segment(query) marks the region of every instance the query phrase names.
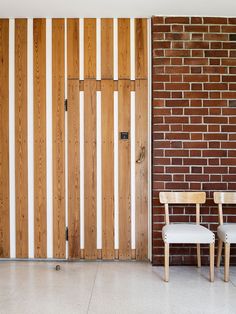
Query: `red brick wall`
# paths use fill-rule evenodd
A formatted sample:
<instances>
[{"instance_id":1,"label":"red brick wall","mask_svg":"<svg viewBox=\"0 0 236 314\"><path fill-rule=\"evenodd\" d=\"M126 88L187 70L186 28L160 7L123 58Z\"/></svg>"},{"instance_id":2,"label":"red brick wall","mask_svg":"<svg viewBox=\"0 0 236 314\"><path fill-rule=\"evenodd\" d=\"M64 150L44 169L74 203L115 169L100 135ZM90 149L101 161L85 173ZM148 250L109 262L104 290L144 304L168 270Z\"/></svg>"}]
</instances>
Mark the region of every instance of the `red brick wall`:
<instances>
[{"instance_id":1,"label":"red brick wall","mask_svg":"<svg viewBox=\"0 0 236 314\"><path fill-rule=\"evenodd\" d=\"M153 17L152 21L153 55L153 114L152 118L153 138L153 265L159 265L163 263L163 242L161 238L161 230L164 224L164 211L158 200L159 192L163 190L168 191L178 190L185 191L198 190L207 191L207 203L202 207L201 214L202 223L215 232L218 224L218 215L217 210L212 200L213 191L219 190L236 190L236 28L236 18L188 17ZM172 264L196 264L196 246L173 245L170 252ZM187 207L176 207L171 209L171 222L184 222L195 221L194 209ZM236 222L236 207L229 206L225 211L227 221ZM202 263L208 263L208 248L202 247ZM232 254L232 261L236 262L236 251L233 247Z\"/></svg>"}]
</instances>

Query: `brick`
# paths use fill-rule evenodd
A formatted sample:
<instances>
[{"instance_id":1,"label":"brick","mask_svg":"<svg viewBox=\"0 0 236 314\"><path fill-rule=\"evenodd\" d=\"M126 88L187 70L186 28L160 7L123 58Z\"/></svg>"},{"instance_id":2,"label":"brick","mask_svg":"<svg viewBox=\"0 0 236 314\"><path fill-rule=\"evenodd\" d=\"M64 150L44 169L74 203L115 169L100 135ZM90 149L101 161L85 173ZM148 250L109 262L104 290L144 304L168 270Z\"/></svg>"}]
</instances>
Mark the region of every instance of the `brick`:
<instances>
[{"instance_id":1,"label":"brick","mask_svg":"<svg viewBox=\"0 0 236 314\"><path fill-rule=\"evenodd\" d=\"M207 116L209 117L204 117L204 120L203 120L205 124L220 124L227 123L227 119L228 121L227 117L221 117Z\"/></svg>"},{"instance_id":2,"label":"brick","mask_svg":"<svg viewBox=\"0 0 236 314\"><path fill-rule=\"evenodd\" d=\"M213 57L227 57L228 55L228 51L226 50L213 50L211 51L205 51L205 56L206 58Z\"/></svg>"},{"instance_id":3,"label":"brick","mask_svg":"<svg viewBox=\"0 0 236 314\"><path fill-rule=\"evenodd\" d=\"M235 26L231 26L227 25L228 26L222 26L222 32L229 33L236 33L236 24Z\"/></svg>"},{"instance_id":4,"label":"brick","mask_svg":"<svg viewBox=\"0 0 236 314\"><path fill-rule=\"evenodd\" d=\"M190 89L190 85L187 83L166 83L165 86L166 89L169 90L188 90Z\"/></svg>"},{"instance_id":5,"label":"brick","mask_svg":"<svg viewBox=\"0 0 236 314\"><path fill-rule=\"evenodd\" d=\"M212 34L204 34L204 40L208 40L211 41L209 40L222 41L228 41L229 37L228 34L218 34L220 33L215 34L211 33Z\"/></svg>"},{"instance_id":6,"label":"brick","mask_svg":"<svg viewBox=\"0 0 236 314\"><path fill-rule=\"evenodd\" d=\"M207 159L191 158L187 159L184 159L184 165L206 165L207 163Z\"/></svg>"},{"instance_id":7,"label":"brick","mask_svg":"<svg viewBox=\"0 0 236 314\"><path fill-rule=\"evenodd\" d=\"M155 24L163 24L164 22L164 17L160 16L155 16L152 18L152 22L153 26Z\"/></svg>"},{"instance_id":8,"label":"brick","mask_svg":"<svg viewBox=\"0 0 236 314\"><path fill-rule=\"evenodd\" d=\"M197 75L194 74L190 75L184 75L184 77L183 81L186 82L207 82L208 80L208 76L206 75Z\"/></svg>"},{"instance_id":9,"label":"brick","mask_svg":"<svg viewBox=\"0 0 236 314\"><path fill-rule=\"evenodd\" d=\"M204 24L227 24L227 18L219 17L204 17L203 20Z\"/></svg>"},{"instance_id":10,"label":"brick","mask_svg":"<svg viewBox=\"0 0 236 314\"><path fill-rule=\"evenodd\" d=\"M212 83L205 83L204 85L204 89L207 90L226 90L228 89L228 85L227 84L219 83L220 84L214 83L216 84Z\"/></svg>"},{"instance_id":11,"label":"brick","mask_svg":"<svg viewBox=\"0 0 236 314\"><path fill-rule=\"evenodd\" d=\"M208 93L206 92L199 92L193 91L195 92L184 92L184 97L187 98L206 98L208 97Z\"/></svg>"},{"instance_id":12,"label":"brick","mask_svg":"<svg viewBox=\"0 0 236 314\"><path fill-rule=\"evenodd\" d=\"M170 26L172 27L171 28L172 32L183 32L184 28L184 26L182 25L178 25L174 24Z\"/></svg>"},{"instance_id":13,"label":"brick","mask_svg":"<svg viewBox=\"0 0 236 314\"><path fill-rule=\"evenodd\" d=\"M167 50L169 49L165 50L165 56L170 57L189 57L190 55L190 51L185 49L185 50L183 49L179 50L175 49L177 50Z\"/></svg>"},{"instance_id":14,"label":"brick","mask_svg":"<svg viewBox=\"0 0 236 314\"><path fill-rule=\"evenodd\" d=\"M185 45L185 49L209 49L209 43L207 42L199 41L196 41L192 42L186 42Z\"/></svg>"},{"instance_id":15,"label":"brick","mask_svg":"<svg viewBox=\"0 0 236 314\"><path fill-rule=\"evenodd\" d=\"M191 17L191 24L202 24L202 17Z\"/></svg>"},{"instance_id":16,"label":"brick","mask_svg":"<svg viewBox=\"0 0 236 314\"><path fill-rule=\"evenodd\" d=\"M188 24L189 22L189 17L166 17L165 19L165 23L168 24Z\"/></svg>"},{"instance_id":17,"label":"brick","mask_svg":"<svg viewBox=\"0 0 236 314\"><path fill-rule=\"evenodd\" d=\"M209 66L204 66L203 69L203 73L209 73L212 74L210 73L214 74L216 73L223 74L227 74L227 67L223 67Z\"/></svg>"},{"instance_id":18,"label":"brick","mask_svg":"<svg viewBox=\"0 0 236 314\"><path fill-rule=\"evenodd\" d=\"M187 65L206 65L208 64L208 60L205 58L185 58L184 60L184 64Z\"/></svg>"},{"instance_id":19,"label":"brick","mask_svg":"<svg viewBox=\"0 0 236 314\"><path fill-rule=\"evenodd\" d=\"M189 40L190 38L190 34L186 33L166 33L165 36L166 39L169 40Z\"/></svg>"},{"instance_id":20,"label":"brick","mask_svg":"<svg viewBox=\"0 0 236 314\"><path fill-rule=\"evenodd\" d=\"M236 82L236 76L230 75L226 75L228 76L223 76L222 79L223 82Z\"/></svg>"},{"instance_id":21,"label":"brick","mask_svg":"<svg viewBox=\"0 0 236 314\"><path fill-rule=\"evenodd\" d=\"M153 48L156 49L163 49L170 48L171 46L171 42L169 41L158 41L153 43Z\"/></svg>"},{"instance_id":22,"label":"brick","mask_svg":"<svg viewBox=\"0 0 236 314\"><path fill-rule=\"evenodd\" d=\"M188 32L195 32L199 33L208 32L208 26L202 25L188 25L186 26L185 27L185 31Z\"/></svg>"},{"instance_id":23,"label":"brick","mask_svg":"<svg viewBox=\"0 0 236 314\"><path fill-rule=\"evenodd\" d=\"M222 65L225 65L236 66L236 58L230 58L226 59L222 59Z\"/></svg>"},{"instance_id":24,"label":"brick","mask_svg":"<svg viewBox=\"0 0 236 314\"><path fill-rule=\"evenodd\" d=\"M170 32L170 25L153 25L153 29L152 30L154 33L157 32L161 33L166 32Z\"/></svg>"}]
</instances>

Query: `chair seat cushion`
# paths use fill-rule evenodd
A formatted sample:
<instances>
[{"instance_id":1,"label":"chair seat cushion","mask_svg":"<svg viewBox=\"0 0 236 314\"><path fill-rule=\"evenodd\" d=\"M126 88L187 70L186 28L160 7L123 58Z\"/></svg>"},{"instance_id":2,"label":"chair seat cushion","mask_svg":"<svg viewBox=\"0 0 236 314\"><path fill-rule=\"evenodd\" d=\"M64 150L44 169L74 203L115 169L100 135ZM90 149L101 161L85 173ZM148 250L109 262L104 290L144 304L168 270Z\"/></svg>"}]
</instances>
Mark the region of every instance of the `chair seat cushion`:
<instances>
[{"instance_id":1,"label":"chair seat cushion","mask_svg":"<svg viewBox=\"0 0 236 314\"><path fill-rule=\"evenodd\" d=\"M236 243L236 224L234 223L230 224L224 224L220 225L217 229L217 234L218 236L223 242L228 243Z\"/></svg>"},{"instance_id":2,"label":"chair seat cushion","mask_svg":"<svg viewBox=\"0 0 236 314\"><path fill-rule=\"evenodd\" d=\"M214 233L212 232L208 229L200 225L194 224L168 224L170 225L165 225L162 230L162 237L164 242L169 243L214 243L215 239Z\"/></svg>"}]
</instances>

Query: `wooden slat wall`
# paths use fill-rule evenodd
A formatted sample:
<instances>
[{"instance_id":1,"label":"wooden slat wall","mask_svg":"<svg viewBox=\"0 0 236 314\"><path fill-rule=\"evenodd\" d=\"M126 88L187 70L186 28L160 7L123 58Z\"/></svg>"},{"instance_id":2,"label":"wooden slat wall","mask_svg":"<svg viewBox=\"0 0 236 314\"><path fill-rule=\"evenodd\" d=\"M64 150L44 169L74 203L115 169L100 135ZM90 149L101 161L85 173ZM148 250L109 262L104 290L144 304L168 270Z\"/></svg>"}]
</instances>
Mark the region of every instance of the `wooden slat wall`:
<instances>
[{"instance_id":1,"label":"wooden slat wall","mask_svg":"<svg viewBox=\"0 0 236 314\"><path fill-rule=\"evenodd\" d=\"M69 258L76 258L76 259L80 258L80 122L80 105L79 80L69 80L68 83L68 197L68 224Z\"/></svg>"},{"instance_id":2,"label":"wooden slat wall","mask_svg":"<svg viewBox=\"0 0 236 314\"><path fill-rule=\"evenodd\" d=\"M46 184L46 19L34 19L33 26L33 41L34 45L33 54L34 82L34 254L36 258L47 258L47 223Z\"/></svg>"},{"instance_id":3,"label":"wooden slat wall","mask_svg":"<svg viewBox=\"0 0 236 314\"><path fill-rule=\"evenodd\" d=\"M85 77L84 86L84 228L85 232L84 237L84 251L86 259L97 259L97 226L96 228L97 220L97 203L96 205L97 194L96 179L97 175L96 164L97 160L96 155L96 19L84 19L84 79Z\"/></svg>"},{"instance_id":4,"label":"wooden slat wall","mask_svg":"<svg viewBox=\"0 0 236 314\"><path fill-rule=\"evenodd\" d=\"M97 200L97 187L96 152L96 80L92 79L87 79L84 83L84 229L85 245L84 250L86 259L97 259L97 230L96 226L97 222L96 218L97 206L96 202Z\"/></svg>"},{"instance_id":5,"label":"wooden slat wall","mask_svg":"<svg viewBox=\"0 0 236 314\"><path fill-rule=\"evenodd\" d=\"M147 55L148 51L147 38L147 19L143 18L144 19L139 18L141 19L135 19L135 71L136 79L148 79L148 65L147 67L148 60Z\"/></svg>"},{"instance_id":6,"label":"wooden slat wall","mask_svg":"<svg viewBox=\"0 0 236 314\"><path fill-rule=\"evenodd\" d=\"M148 185L148 157L147 159L148 151L148 136L147 138L148 130L148 84L147 80L137 80L136 83L135 107L136 127L135 126L136 134L136 161L140 156L140 154L143 148L145 152L144 160L140 163L136 163L136 199L135 203L136 207L136 221L135 225L136 231L136 258L139 260L143 260L147 259L148 255Z\"/></svg>"},{"instance_id":7,"label":"wooden slat wall","mask_svg":"<svg viewBox=\"0 0 236 314\"><path fill-rule=\"evenodd\" d=\"M114 65L113 64L113 19L107 19L101 19L101 75L102 79L109 79L113 80Z\"/></svg>"},{"instance_id":8,"label":"wooden slat wall","mask_svg":"<svg viewBox=\"0 0 236 314\"><path fill-rule=\"evenodd\" d=\"M114 116L114 85L112 80L102 80L101 86L102 104L102 172L102 257L105 259L114 259L114 161Z\"/></svg>"},{"instance_id":9,"label":"wooden slat wall","mask_svg":"<svg viewBox=\"0 0 236 314\"><path fill-rule=\"evenodd\" d=\"M119 79L130 79L130 69L131 71L130 64L130 19L128 18L122 18L118 19L118 75Z\"/></svg>"},{"instance_id":10,"label":"wooden slat wall","mask_svg":"<svg viewBox=\"0 0 236 314\"><path fill-rule=\"evenodd\" d=\"M148 168L148 100L147 19L135 19L135 80L131 81L130 19L124 18L118 19L118 81L114 81L114 48L113 19L101 19L101 80L96 81L96 52L100 47L96 47L97 25L96 19L84 19L84 80L80 81L80 28L79 18L67 19L67 47L65 47L65 19L52 19L52 91L53 189L53 258L65 258L66 248L65 232L66 228L65 189L65 153L68 153L68 218L69 258L77 259L83 256L87 259L112 259L116 258L146 260L148 255L148 196L147 192ZM34 255L37 259L47 257L47 226L46 142L46 19L33 19L33 43L34 153ZM16 192L16 257L28 257L28 225L28 194L27 111L27 19L15 19L15 160ZM0 180L0 257L10 257L9 215L9 98L9 20L0 19ZM135 227L136 237L135 250L131 250L131 184L130 180L131 154L130 136L131 104L131 91L135 91L135 122L136 133L135 137L136 157L138 160L142 147L145 147L145 160L141 163L136 163L136 206ZM97 110L96 91L101 91L102 157L102 249L97 250L97 136L96 131ZM119 223L119 252L114 250L114 129L114 91L118 91L118 123L119 139L118 143ZM80 246L80 202L80 91L84 91L84 251ZM68 127L68 152L65 152L65 113L64 109L65 91L65 49L67 49ZM129 140L120 140L120 132L128 132Z\"/></svg>"},{"instance_id":11,"label":"wooden slat wall","mask_svg":"<svg viewBox=\"0 0 236 314\"><path fill-rule=\"evenodd\" d=\"M120 80L118 84L118 101L119 111L118 115L119 131L118 163L119 167L118 173L119 177L119 259L131 259L131 206L130 167L130 89L130 80ZM120 140L120 132L129 132L129 140Z\"/></svg>"},{"instance_id":12,"label":"wooden slat wall","mask_svg":"<svg viewBox=\"0 0 236 314\"><path fill-rule=\"evenodd\" d=\"M80 259L80 121L80 98L79 67L79 19L67 19L67 65L68 87L68 198L68 232L69 254L70 259Z\"/></svg>"},{"instance_id":13,"label":"wooden slat wall","mask_svg":"<svg viewBox=\"0 0 236 314\"><path fill-rule=\"evenodd\" d=\"M65 258L65 133L64 94L64 88L65 80L64 73L65 69L64 60L64 19L53 19L52 24L52 86L53 128L53 256L56 258Z\"/></svg>"},{"instance_id":14,"label":"wooden slat wall","mask_svg":"<svg viewBox=\"0 0 236 314\"><path fill-rule=\"evenodd\" d=\"M10 240L9 211L9 21L6 19L2 19L0 22L0 87L0 258L9 257L10 253Z\"/></svg>"},{"instance_id":15,"label":"wooden slat wall","mask_svg":"<svg viewBox=\"0 0 236 314\"><path fill-rule=\"evenodd\" d=\"M80 75L79 68L79 19L73 19L69 18L71 19L67 19L67 78L70 79L79 79L79 73Z\"/></svg>"},{"instance_id":16,"label":"wooden slat wall","mask_svg":"<svg viewBox=\"0 0 236 314\"><path fill-rule=\"evenodd\" d=\"M96 79L96 19L92 18L84 19L84 78L87 79Z\"/></svg>"},{"instance_id":17,"label":"wooden slat wall","mask_svg":"<svg viewBox=\"0 0 236 314\"><path fill-rule=\"evenodd\" d=\"M23 258L28 257L28 167L27 144L27 19L16 19L15 22L15 171L16 193L16 257Z\"/></svg>"},{"instance_id":18,"label":"wooden slat wall","mask_svg":"<svg viewBox=\"0 0 236 314\"><path fill-rule=\"evenodd\" d=\"M148 49L147 38L147 19L135 19L135 63L136 84L135 105L135 133L136 161L140 156L140 154L143 148L145 154L144 159L141 163L136 163L136 183L135 187L136 193L136 199L135 203L136 207L136 220L135 224L136 230L136 256L137 260L146 260L148 257L148 157L147 159L148 153L148 86L147 53Z\"/></svg>"},{"instance_id":19,"label":"wooden slat wall","mask_svg":"<svg viewBox=\"0 0 236 314\"><path fill-rule=\"evenodd\" d=\"M114 161L114 132L113 134L114 126L114 94L113 71L113 19L101 19L101 74L102 78L101 87L101 93L102 139L102 259L114 259Z\"/></svg>"},{"instance_id":20,"label":"wooden slat wall","mask_svg":"<svg viewBox=\"0 0 236 314\"><path fill-rule=\"evenodd\" d=\"M130 141L130 93L131 89L130 76L130 23L130 19L123 18L118 20L118 76L119 80L118 85L118 105L119 109L118 120L119 140L118 149L118 163L119 167L118 171L119 179L119 259L131 259L131 197L130 174L130 148L131 150ZM121 132L128 132L129 136L129 140L121 140L120 135Z\"/></svg>"}]
</instances>

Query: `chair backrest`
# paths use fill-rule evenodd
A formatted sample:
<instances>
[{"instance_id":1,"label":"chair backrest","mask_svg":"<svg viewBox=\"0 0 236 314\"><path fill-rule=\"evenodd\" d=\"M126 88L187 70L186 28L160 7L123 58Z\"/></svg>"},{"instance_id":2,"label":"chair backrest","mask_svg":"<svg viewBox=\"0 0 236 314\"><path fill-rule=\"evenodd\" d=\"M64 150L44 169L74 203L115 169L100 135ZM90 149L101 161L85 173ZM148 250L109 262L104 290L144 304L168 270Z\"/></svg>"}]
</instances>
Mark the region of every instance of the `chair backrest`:
<instances>
[{"instance_id":1,"label":"chair backrest","mask_svg":"<svg viewBox=\"0 0 236 314\"><path fill-rule=\"evenodd\" d=\"M159 193L160 203L161 203L165 205L165 210L166 224L169 224L169 204L195 204L196 206L196 223L199 224L200 222L200 204L201 204L205 203L206 199L206 193L204 192L161 192Z\"/></svg>"},{"instance_id":2,"label":"chair backrest","mask_svg":"<svg viewBox=\"0 0 236 314\"><path fill-rule=\"evenodd\" d=\"M236 204L236 192L214 192L214 201L217 205L218 203L219 217L219 223L222 224L223 224L223 218L222 205L225 204Z\"/></svg>"}]
</instances>

